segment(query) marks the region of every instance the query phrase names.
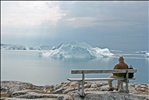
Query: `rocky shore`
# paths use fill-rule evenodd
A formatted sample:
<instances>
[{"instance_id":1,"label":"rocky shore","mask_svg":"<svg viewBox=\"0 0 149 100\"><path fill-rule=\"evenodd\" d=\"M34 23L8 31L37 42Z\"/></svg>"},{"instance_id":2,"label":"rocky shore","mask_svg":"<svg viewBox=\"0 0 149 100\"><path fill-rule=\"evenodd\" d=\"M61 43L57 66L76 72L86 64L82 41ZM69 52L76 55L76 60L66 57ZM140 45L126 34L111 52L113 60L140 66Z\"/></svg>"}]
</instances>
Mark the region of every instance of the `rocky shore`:
<instances>
[{"instance_id":1,"label":"rocky shore","mask_svg":"<svg viewBox=\"0 0 149 100\"><path fill-rule=\"evenodd\" d=\"M51 85L39 86L29 83L25 82L13 81L1 81L1 100L149 100L149 84L141 83L129 83L129 93L115 91L109 92L111 91L106 91L108 90L108 86L107 82L86 82L85 85L85 92L86 94L84 98L81 97L76 93L77 87L78 89L77 82L63 82L60 84ZM125 89L125 86L124 87Z\"/></svg>"}]
</instances>

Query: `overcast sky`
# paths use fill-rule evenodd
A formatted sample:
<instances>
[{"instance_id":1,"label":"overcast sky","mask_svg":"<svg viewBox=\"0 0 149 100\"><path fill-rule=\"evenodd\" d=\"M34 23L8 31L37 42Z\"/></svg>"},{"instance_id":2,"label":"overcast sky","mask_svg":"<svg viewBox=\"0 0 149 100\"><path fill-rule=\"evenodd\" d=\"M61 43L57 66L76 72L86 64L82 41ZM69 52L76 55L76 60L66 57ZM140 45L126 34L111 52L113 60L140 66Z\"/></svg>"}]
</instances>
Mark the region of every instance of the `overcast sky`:
<instances>
[{"instance_id":1,"label":"overcast sky","mask_svg":"<svg viewBox=\"0 0 149 100\"><path fill-rule=\"evenodd\" d=\"M62 42L67 43L71 41L85 42L94 47L98 46L99 47L104 48L106 47L110 49L121 50L147 50L149 46L148 19L149 19L148 14L148 1L119 1L121 2L115 1L52 1L2 1L1 4L1 43L13 44L36 45L57 45Z\"/></svg>"}]
</instances>

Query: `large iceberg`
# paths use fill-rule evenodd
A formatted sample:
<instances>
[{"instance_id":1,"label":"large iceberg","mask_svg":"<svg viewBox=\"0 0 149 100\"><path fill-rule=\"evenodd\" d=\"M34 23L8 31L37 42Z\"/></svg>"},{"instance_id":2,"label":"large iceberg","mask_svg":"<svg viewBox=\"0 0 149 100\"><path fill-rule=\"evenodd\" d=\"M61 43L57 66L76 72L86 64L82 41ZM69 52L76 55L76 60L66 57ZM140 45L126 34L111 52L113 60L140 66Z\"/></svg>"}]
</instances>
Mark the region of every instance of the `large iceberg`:
<instances>
[{"instance_id":1,"label":"large iceberg","mask_svg":"<svg viewBox=\"0 0 149 100\"><path fill-rule=\"evenodd\" d=\"M92 48L91 46L86 43L82 42L80 43L76 41L73 41L69 43L64 44L66 43L61 43L59 46L55 47L52 49L48 51L40 53L41 55L41 56L54 58L58 58L62 59L67 58L78 58L76 59L81 58L81 59L84 58L82 59L87 58L97 58L108 57L113 55L113 52L112 54L108 48L106 48L102 49L97 47L96 48Z\"/></svg>"}]
</instances>

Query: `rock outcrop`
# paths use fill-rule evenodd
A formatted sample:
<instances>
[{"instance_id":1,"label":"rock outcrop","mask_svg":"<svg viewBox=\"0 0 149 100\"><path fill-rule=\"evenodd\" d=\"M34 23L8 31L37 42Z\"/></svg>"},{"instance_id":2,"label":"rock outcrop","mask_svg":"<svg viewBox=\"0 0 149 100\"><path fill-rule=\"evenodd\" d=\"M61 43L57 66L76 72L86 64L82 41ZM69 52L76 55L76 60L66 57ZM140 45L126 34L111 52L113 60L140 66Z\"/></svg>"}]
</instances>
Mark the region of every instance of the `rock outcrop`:
<instances>
[{"instance_id":1,"label":"rock outcrop","mask_svg":"<svg viewBox=\"0 0 149 100\"><path fill-rule=\"evenodd\" d=\"M41 86L34 85L30 83L14 81L2 81L1 84L1 100L25 100L29 99L48 100L149 100L149 84L141 83L130 83L129 86L129 93L114 91L110 92L106 90L108 90L108 86L107 82L86 82L85 85L85 91L86 95L84 97L80 97L76 92L77 88L78 90L78 86L77 82L63 82L60 84L51 85ZM125 86L124 87L125 89Z\"/></svg>"}]
</instances>

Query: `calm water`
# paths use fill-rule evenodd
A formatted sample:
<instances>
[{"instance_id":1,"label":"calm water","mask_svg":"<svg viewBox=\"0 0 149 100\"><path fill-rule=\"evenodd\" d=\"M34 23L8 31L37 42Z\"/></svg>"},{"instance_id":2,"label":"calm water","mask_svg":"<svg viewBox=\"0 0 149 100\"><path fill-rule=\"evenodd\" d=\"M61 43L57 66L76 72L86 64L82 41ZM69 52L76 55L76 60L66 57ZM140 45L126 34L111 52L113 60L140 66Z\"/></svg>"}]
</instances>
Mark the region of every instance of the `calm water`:
<instances>
[{"instance_id":1,"label":"calm water","mask_svg":"<svg viewBox=\"0 0 149 100\"><path fill-rule=\"evenodd\" d=\"M73 69L113 69L113 67L118 61L117 62L118 57L114 57L98 59L90 60L89 59L83 60L67 59L63 60L53 59L41 57L39 56L39 52L35 51L10 51L4 50L6 51L1 51L1 80L11 80L29 82L38 85L56 84L65 81L67 81L67 78L72 77L80 77L80 75L71 75L70 71ZM138 70L139 71L135 74L136 80L130 82L138 82L145 83L149 83L149 73L148 75L149 69L149 58L144 58L144 56L138 55L124 55L125 59L125 61L129 64L127 65L132 65L134 68ZM111 74L98 74L94 75L87 75L87 77L106 77L110 75Z\"/></svg>"}]
</instances>

